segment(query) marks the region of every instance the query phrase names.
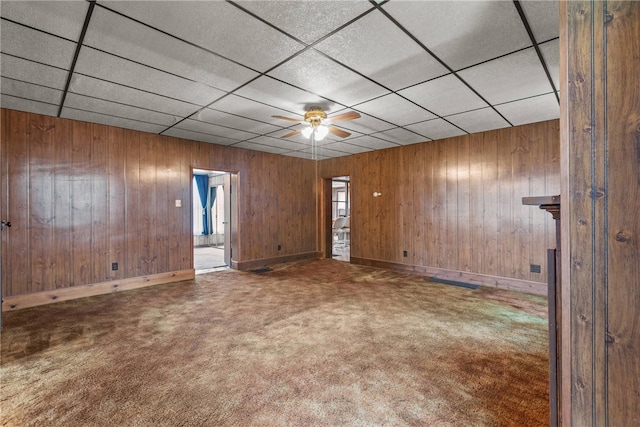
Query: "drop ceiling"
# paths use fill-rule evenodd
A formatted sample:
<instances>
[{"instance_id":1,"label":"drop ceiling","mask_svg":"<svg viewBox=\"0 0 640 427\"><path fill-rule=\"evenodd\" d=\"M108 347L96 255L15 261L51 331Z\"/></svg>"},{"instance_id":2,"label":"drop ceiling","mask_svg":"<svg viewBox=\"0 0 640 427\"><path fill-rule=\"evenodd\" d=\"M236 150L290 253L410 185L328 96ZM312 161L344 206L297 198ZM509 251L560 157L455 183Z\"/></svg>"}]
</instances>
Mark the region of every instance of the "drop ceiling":
<instances>
[{"instance_id":1,"label":"drop ceiling","mask_svg":"<svg viewBox=\"0 0 640 427\"><path fill-rule=\"evenodd\" d=\"M342 139L331 134L319 143L318 159L335 157L559 118L558 86L559 50L557 1L334 1L318 0L296 1L4 1L0 2L1 107L302 158L312 158L311 143L299 134L289 139L281 137L302 125L271 117L277 115L301 119L311 106L321 106L330 117L353 110L362 114L359 119L335 124L352 135Z\"/></svg>"}]
</instances>

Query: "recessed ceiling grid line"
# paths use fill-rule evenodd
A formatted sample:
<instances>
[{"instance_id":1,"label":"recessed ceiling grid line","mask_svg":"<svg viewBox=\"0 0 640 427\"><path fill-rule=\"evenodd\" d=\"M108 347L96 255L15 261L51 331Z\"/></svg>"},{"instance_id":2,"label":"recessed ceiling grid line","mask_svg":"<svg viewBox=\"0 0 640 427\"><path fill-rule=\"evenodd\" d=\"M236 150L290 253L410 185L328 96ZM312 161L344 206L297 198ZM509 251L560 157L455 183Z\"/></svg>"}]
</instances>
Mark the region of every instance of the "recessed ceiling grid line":
<instances>
[{"instance_id":1,"label":"recessed ceiling grid line","mask_svg":"<svg viewBox=\"0 0 640 427\"><path fill-rule=\"evenodd\" d=\"M83 27L76 46L70 69L69 69L65 85L60 103L57 114L58 119L61 115L72 78L79 54L82 47L83 43L95 5L95 0L94 1L90 1L83 25Z\"/></svg>"},{"instance_id":2,"label":"recessed ceiling grid line","mask_svg":"<svg viewBox=\"0 0 640 427\"><path fill-rule=\"evenodd\" d=\"M526 30L535 50L539 60L542 66L556 98L559 104L559 95L556 88L541 51L530 26L519 0L512 0L519 14L523 24Z\"/></svg>"},{"instance_id":3,"label":"recessed ceiling grid line","mask_svg":"<svg viewBox=\"0 0 640 427\"><path fill-rule=\"evenodd\" d=\"M454 71L452 68L436 55L414 35L403 26L384 9L378 6L377 8L393 23L406 34L450 72L453 75L458 79L493 110L497 114L511 126L514 125L505 117L474 88Z\"/></svg>"}]
</instances>

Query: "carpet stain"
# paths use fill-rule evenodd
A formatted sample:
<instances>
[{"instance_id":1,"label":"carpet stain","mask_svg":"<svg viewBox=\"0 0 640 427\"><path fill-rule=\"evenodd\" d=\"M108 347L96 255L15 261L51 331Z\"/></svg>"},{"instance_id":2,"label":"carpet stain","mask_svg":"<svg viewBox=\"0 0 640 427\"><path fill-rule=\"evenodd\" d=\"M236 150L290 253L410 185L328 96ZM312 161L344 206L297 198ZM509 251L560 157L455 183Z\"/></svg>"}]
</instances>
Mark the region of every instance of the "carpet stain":
<instances>
[{"instance_id":1,"label":"carpet stain","mask_svg":"<svg viewBox=\"0 0 640 427\"><path fill-rule=\"evenodd\" d=\"M3 425L121 426L337 426L461 426L548 426L548 348L546 298L491 288L468 289L430 282L427 278L329 260L316 260L277 265L267 275L229 270L196 276L195 280L43 306L4 314L0 370Z\"/></svg>"}]
</instances>

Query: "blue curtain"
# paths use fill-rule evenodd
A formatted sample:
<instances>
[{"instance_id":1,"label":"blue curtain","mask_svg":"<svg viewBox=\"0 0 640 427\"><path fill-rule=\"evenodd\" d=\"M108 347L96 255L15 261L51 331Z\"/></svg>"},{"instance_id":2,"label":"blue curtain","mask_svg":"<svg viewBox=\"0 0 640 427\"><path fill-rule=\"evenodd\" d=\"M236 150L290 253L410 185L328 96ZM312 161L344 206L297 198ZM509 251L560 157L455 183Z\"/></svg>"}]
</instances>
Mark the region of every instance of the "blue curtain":
<instances>
[{"instance_id":1,"label":"blue curtain","mask_svg":"<svg viewBox=\"0 0 640 427\"><path fill-rule=\"evenodd\" d=\"M212 186L211 188L210 186L209 202L208 209L210 213L211 211L215 201L217 192L217 188L216 186ZM208 219L209 229L211 234L214 234L214 230L212 214L210 214Z\"/></svg>"},{"instance_id":2,"label":"blue curtain","mask_svg":"<svg viewBox=\"0 0 640 427\"><path fill-rule=\"evenodd\" d=\"M207 175L194 175L198 191L201 201L203 211L202 215L203 229L203 235L209 235L209 222L208 217L207 200L209 184L209 180Z\"/></svg>"}]
</instances>

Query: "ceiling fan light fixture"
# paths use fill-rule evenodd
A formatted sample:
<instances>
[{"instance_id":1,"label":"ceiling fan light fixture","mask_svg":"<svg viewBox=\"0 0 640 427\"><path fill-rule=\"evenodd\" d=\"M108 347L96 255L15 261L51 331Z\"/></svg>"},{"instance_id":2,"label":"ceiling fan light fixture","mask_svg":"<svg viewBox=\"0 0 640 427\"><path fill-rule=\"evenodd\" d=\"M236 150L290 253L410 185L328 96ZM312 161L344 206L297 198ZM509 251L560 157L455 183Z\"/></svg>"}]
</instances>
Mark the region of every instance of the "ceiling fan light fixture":
<instances>
[{"instance_id":1,"label":"ceiling fan light fixture","mask_svg":"<svg viewBox=\"0 0 640 427\"><path fill-rule=\"evenodd\" d=\"M320 125L316 127L315 132L315 140L320 141L326 137L329 131L328 127L324 125Z\"/></svg>"},{"instance_id":2,"label":"ceiling fan light fixture","mask_svg":"<svg viewBox=\"0 0 640 427\"><path fill-rule=\"evenodd\" d=\"M310 138L312 131L313 133L313 128L310 126L306 127L305 127L301 132L304 137L308 139L309 138Z\"/></svg>"}]
</instances>

